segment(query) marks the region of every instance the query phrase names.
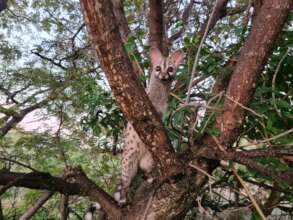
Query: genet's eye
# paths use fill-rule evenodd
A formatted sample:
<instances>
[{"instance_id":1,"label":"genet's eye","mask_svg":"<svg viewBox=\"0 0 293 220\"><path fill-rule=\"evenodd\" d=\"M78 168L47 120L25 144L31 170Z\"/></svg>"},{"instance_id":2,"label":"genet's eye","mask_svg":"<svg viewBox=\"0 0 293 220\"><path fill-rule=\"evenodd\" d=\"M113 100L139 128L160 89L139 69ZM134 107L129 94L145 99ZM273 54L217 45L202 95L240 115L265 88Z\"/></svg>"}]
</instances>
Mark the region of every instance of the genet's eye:
<instances>
[{"instance_id":1,"label":"genet's eye","mask_svg":"<svg viewBox=\"0 0 293 220\"><path fill-rule=\"evenodd\" d=\"M156 66L155 69L157 71L161 71L161 67L160 66Z\"/></svg>"},{"instance_id":2,"label":"genet's eye","mask_svg":"<svg viewBox=\"0 0 293 220\"><path fill-rule=\"evenodd\" d=\"M170 73L168 72L172 73L174 70L174 68L172 67L168 67L167 72Z\"/></svg>"}]
</instances>

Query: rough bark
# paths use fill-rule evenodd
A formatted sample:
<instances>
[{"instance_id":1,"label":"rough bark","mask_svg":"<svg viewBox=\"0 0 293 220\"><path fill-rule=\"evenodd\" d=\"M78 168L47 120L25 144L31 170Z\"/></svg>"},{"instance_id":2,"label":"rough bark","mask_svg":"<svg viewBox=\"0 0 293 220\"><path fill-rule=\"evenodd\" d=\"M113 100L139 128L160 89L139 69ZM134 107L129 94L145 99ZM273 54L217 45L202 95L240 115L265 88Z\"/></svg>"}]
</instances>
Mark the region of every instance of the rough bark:
<instances>
[{"instance_id":1,"label":"rough bark","mask_svg":"<svg viewBox=\"0 0 293 220\"><path fill-rule=\"evenodd\" d=\"M121 38L117 32L117 23L113 15L111 3L107 1L82 0L81 3L87 26L92 43L97 52L97 56L108 79L113 92L116 99L127 119L133 124L135 129L141 138L157 158L158 168L159 173L166 172L164 176L168 176L175 172L170 172L169 168L175 167L176 159L170 148L170 144L162 126L159 118L143 90L137 81L129 60L125 54ZM288 0L271 1L269 0L263 5L267 5L260 10L259 16L255 21L252 32L245 45L241 53L240 62L238 63L234 72L228 88L228 95L242 104L247 105L251 98L253 89L251 86L257 79L262 69L269 54L273 44L284 23L286 17L293 3ZM164 183L156 188L150 188L141 198L135 198L136 204L131 205L123 210L128 219L139 219L143 218L152 219L157 219L164 217L164 219L171 219L178 218L188 208L189 201L186 200L190 194L188 188L185 184L189 182L186 176L180 179L184 184L176 184L177 191L171 188L171 185ZM223 114L217 117L217 126L221 125L222 131L220 140L222 144L228 144L233 142L238 135L237 131L243 123L244 110L227 99L225 102L225 108ZM209 158L209 154L213 151L219 151L213 138L207 136L202 143L203 147L198 155ZM211 172L213 167L206 160L196 160L197 165L208 172ZM201 176L195 181L195 185L200 188L207 180ZM161 39L160 26L156 36ZM247 86L249 88L239 89L238 85L240 81L240 86ZM142 214L142 207L149 208ZM266 36L268 27L271 32ZM232 116L233 122L227 123ZM255 41L258 45L253 49ZM251 69L244 68L247 64ZM261 38L266 40L257 39L259 35ZM156 9L161 8L157 4ZM249 84L245 81L249 78ZM269 25L267 28L260 27ZM225 4L226 1L219 1ZM227 137L228 141L223 141Z\"/></svg>"},{"instance_id":2,"label":"rough bark","mask_svg":"<svg viewBox=\"0 0 293 220\"><path fill-rule=\"evenodd\" d=\"M251 100L255 90L257 82L276 40L278 35L282 29L288 15L292 8L293 2L289 0L284 1L280 0L276 1L272 0L265 0L260 10L253 23L252 30L247 39L241 51L238 63L236 64L235 69L231 77L227 91L228 98L225 98L224 109L219 116L218 114L216 127L220 129L221 133L219 140L224 146L228 146L234 142L238 136L245 116L245 109L238 104L239 103L244 106L247 106ZM235 100L234 103L231 99Z\"/></svg>"},{"instance_id":3,"label":"rough bark","mask_svg":"<svg viewBox=\"0 0 293 220\"><path fill-rule=\"evenodd\" d=\"M123 4L123 0L112 0L113 6L113 14L114 12L116 19L117 17L118 25L121 37L123 41L123 42L127 42L128 36L130 33L131 32L129 27L128 24L127 20L124 13Z\"/></svg>"},{"instance_id":4,"label":"rough bark","mask_svg":"<svg viewBox=\"0 0 293 220\"><path fill-rule=\"evenodd\" d=\"M166 43L165 29L163 13L163 2L160 0L150 0L149 3L149 9L150 7L149 14L149 30L150 34L149 39L150 46L153 47L157 48L161 51L164 56L168 56L168 46Z\"/></svg>"},{"instance_id":5,"label":"rough bark","mask_svg":"<svg viewBox=\"0 0 293 220\"><path fill-rule=\"evenodd\" d=\"M61 178L52 176L47 173L38 172L26 173L20 173L5 171L0 171L0 185L8 186L24 187L32 189L46 190L54 192L59 192L66 195L76 195L88 197L91 200L100 203L103 208L112 219L119 219L121 216L121 211L116 202L113 198L100 188L92 181L88 178L80 168L68 168L64 175L67 178L74 178L75 183L68 182Z\"/></svg>"},{"instance_id":6,"label":"rough bark","mask_svg":"<svg viewBox=\"0 0 293 220\"><path fill-rule=\"evenodd\" d=\"M101 66L105 73L117 102L128 121L131 123L140 137L155 157L157 167L156 171L162 179L177 173L179 165L177 161L169 139L165 131L160 117L151 103L143 88L139 82L133 69L130 61L124 49L122 41L119 33L117 23L113 14L111 2L104 0L95 1L91 0L82 0L81 4L92 45L95 49Z\"/></svg>"},{"instance_id":7,"label":"rough bark","mask_svg":"<svg viewBox=\"0 0 293 220\"><path fill-rule=\"evenodd\" d=\"M225 99L223 111L217 115L215 128L216 126L220 131L220 136L218 137L219 143L215 143L215 138L209 136L203 139L202 145L195 145L193 148L195 155L213 159L220 159L225 153L219 149L219 144L225 147L229 147L237 138L240 133L241 126L243 125L246 110L237 103L239 103L244 106L248 105L252 98L257 82L275 42L280 32L289 13L293 6L293 2L289 0L284 1L282 0L275 1L271 0L266 0L260 9L254 20L252 30L245 43L241 51L240 56L230 80L227 91L227 97ZM287 173L281 175L255 162L254 160L245 158L233 158L238 162L244 164L252 169L256 169L265 175L270 175L274 174L276 178L286 180L291 183L290 177L293 173ZM211 171L213 168L207 163ZM236 102L231 101L231 99L235 100Z\"/></svg>"},{"instance_id":8,"label":"rough bark","mask_svg":"<svg viewBox=\"0 0 293 220\"><path fill-rule=\"evenodd\" d=\"M125 1L121 0L112 0L113 6L113 12L115 16L118 23L119 32L123 42L126 43L128 40L129 35L131 32L130 28L129 28L127 20L124 13L123 2ZM143 75L143 71L141 71L140 63L137 62L132 60L132 64L134 69L137 76L138 77L142 76ZM137 45L135 45L134 53L133 51L131 56L131 54L130 53L130 57L134 54L138 53Z\"/></svg>"}]
</instances>

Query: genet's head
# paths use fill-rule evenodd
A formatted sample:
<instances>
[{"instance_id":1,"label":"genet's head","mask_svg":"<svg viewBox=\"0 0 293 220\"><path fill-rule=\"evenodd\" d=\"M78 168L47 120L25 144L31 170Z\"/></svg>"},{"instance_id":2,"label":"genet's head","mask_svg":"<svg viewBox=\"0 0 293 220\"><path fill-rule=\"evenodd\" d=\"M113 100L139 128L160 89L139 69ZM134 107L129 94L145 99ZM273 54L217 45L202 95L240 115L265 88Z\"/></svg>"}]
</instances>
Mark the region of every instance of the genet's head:
<instances>
[{"instance_id":1,"label":"genet's head","mask_svg":"<svg viewBox=\"0 0 293 220\"><path fill-rule=\"evenodd\" d=\"M181 50L177 50L169 55L168 57L164 57L161 53L159 49L157 48L152 47L151 49L150 47L150 57L152 65L152 74L156 74L155 75L158 79L166 81L171 79L174 78L174 77L179 66L183 60L184 56L184 54Z\"/></svg>"}]
</instances>

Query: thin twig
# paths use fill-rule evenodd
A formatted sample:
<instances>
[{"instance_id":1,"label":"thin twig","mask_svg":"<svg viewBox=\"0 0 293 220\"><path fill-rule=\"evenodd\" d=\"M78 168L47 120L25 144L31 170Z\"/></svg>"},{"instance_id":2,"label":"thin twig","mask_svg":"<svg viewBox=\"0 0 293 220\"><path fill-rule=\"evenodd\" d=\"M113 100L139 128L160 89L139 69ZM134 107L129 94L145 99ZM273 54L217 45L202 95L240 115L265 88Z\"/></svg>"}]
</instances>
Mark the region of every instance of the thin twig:
<instances>
[{"instance_id":1,"label":"thin twig","mask_svg":"<svg viewBox=\"0 0 293 220\"><path fill-rule=\"evenodd\" d=\"M151 206L154 196L156 190L154 188L151 193L150 198L148 200L145 210L143 214L142 220L145 220L147 216L147 214L149 210L149 209Z\"/></svg>"},{"instance_id":2,"label":"thin twig","mask_svg":"<svg viewBox=\"0 0 293 220\"><path fill-rule=\"evenodd\" d=\"M239 146L240 147L255 146L265 143L266 143L270 141L275 140L282 137L287 135L291 133L293 133L293 128L291 129L290 129L284 132L270 138L269 138L262 140L258 141L257 143L247 144Z\"/></svg>"},{"instance_id":3,"label":"thin twig","mask_svg":"<svg viewBox=\"0 0 293 220\"><path fill-rule=\"evenodd\" d=\"M191 74L191 78L189 83L187 95L186 102L187 103L189 102L191 93L192 86L196 71L197 67L197 65L199 58L200 52L203 46L203 44L205 40L208 33L210 24L214 14L216 10L216 5L217 7L218 0L216 0L211 14L206 27L205 30L204 34L201 40L198 48L197 51L193 65Z\"/></svg>"},{"instance_id":4,"label":"thin twig","mask_svg":"<svg viewBox=\"0 0 293 220\"><path fill-rule=\"evenodd\" d=\"M218 180L216 178L212 176L208 173L199 167L191 163L190 163L187 165L193 168L207 176L208 178L213 180L216 181Z\"/></svg>"},{"instance_id":5,"label":"thin twig","mask_svg":"<svg viewBox=\"0 0 293 220\"><path fill-rule=\"evenodd\" d=\"M210 104L213 100L217 99L215 106L219 106L218 105L221 99L224 92L220 92L220 93L214 96L208 100L207 104L210 105ZM203 125L201 130L200 133L203 133L208 125L214 114L214 112L213 112L209 115L208 116L208 117L204 125Z\"/></svg>"},{"instance_id":6,"label":"thin twig","mask_svg":"<svg viewBox=\"0 0 293 220\"><path fill-rule=\"evenodd\" d=\"M212 135L211 138L212 136L212 138L216 143L218 147L222 152L226 152L225 148L221 145L217 137Z\"/></svg>"},{"instance_id":7,"label":"thin twig","mask_svg":"<svg viewBox=\"0 0 293 220\"><path fill-rule=\"evenodd\" d=\"M240 183L243 187L250 199L253 205L257 211L260 216L261 216L262 220L266 220L266 218L261 209L256 201L254 197L247 186L246 185L244 181L238 174L234 166L234 164L232 164L232 170L234 174Z\"/></svg>"},{"instance_id":8,"label":"thin twig","mask_svg":"<svg viewBox=\"0 0 293 220\"><path fill-rule=\"evenodd\" d=\"M227 95L224 96L228 97L226 98L238 105L242 108L261 118L264 118L267 117L258 113L252 109L245 106L240 103Z\"/></svg>"},{"instance_id":9,"label":"thin twig","mask_svg":"<svg viewBox=\"0 0 293 220\"><path fill-rule=\"evenodd\" d=\"M281 113L277 106L276 102L275 91L275 84L277 75L279 72L281 66L284 60L287 56L289 52L289 48L288 48L282 57L277 66L273 76L272 83L272 99L274 107L276 111L280 118L281 117L282 117Z\"/></svg>"},{"instance_id":10,"label":"thin twig","mask_svg":"<svg viewBox=\"0 0 293 220\"><path fill-rule=\"evenodd\" d=\"M21 166L29 169L35 172L41 172L28 165L23 163L9 158L1 157L0 156L0 160L2 160L17 164Z\"/></svg>"}]
</instances>

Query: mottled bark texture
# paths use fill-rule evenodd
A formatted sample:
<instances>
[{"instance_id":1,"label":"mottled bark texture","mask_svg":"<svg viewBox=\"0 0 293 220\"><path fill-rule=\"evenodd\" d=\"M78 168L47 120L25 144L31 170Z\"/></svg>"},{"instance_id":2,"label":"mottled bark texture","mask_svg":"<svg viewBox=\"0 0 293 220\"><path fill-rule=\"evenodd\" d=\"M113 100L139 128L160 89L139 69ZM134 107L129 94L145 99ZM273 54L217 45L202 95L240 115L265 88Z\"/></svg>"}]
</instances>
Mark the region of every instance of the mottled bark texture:
<instances>
[{"instance_id":1,"label":"mottled bark texture","mask_svg":"<svg viewBox=\"0 0 293 220\"><path fill-rule=\"evenodd\" d=\"M113 14L111 1L101 0L80 0L91 42L96 51L100 63L105 73L117 102L127 119L133 126L155 157L157 165L156 174L161 180L174 174L178 174L178 162L171 148L170 142L165 132L159 116L156 112L136 77L135 72L124 49L117 22ZM228 97L243 105L247 106L252 97L256 83L278 35L293 4L292 0L265 0L254 20L252 31L243 48L238 62L232 75L227 91ZM112 218L133 219L180 219L188 209L196 194L196 190L191 193L190 186L195 185L199 188L207 181L201 176L195 180L186 174L174 180L174 186L166 182L161 182L161 185L143 187L142 193L137 192L133 204L119 211L114 202L104 194L97 194L91 198L101 202L102 207ZM236 140L244 119L244 110L238 105L226 98L222 114L217 116L217 127L221 129L219 140L222 145L229 146ZM213 137L205 137L199 146L200 150L195 152L202 157L214 159L218 155L223 155ZM196 165L211 173L213 166L206 160L195 160ZM162 39L163 34L158 26L157 35ZM96 187L94 184L86 185L87 179L84 183L88 188ZM150 4L161 4L161 1L150 1ZM226 157L227 160L241 161L232 157ZM158 17L158 25L163 24ZM99 196L104 197L105 202ZM162 6L156 5L157 9Z\"/></svg>"},{"instance_id":2,"label":"mottled bark texture","mask_svg":"<svg viewBox=\"0 0 293 220\"><path fill-rule=\"evenodd\" d=\"M220 150L219 144L223 147L228 147L237 139L244 121L246 110L237 103L239 103L243 106L247 106L251 100L259 77L270 54L278 35L282 29L285 21L289 13L293 6L293 1L289 0L265 0L263 3L253 21L253 25L252 30L247 39L241 51L240 56L231 77L227 90L227 96L225 99L223 111L217 115L216 125L215 126L220 129L220 136L217 138L220 143L215 143L215 138L209 136L204 139L201 145L196 145L192 148L196 155L211 159L222 159L231 160L245 165L250 168L268 176L273 176L277 179L281 179L291 183L292 181L292 172L280 173L266 167L249 158L246 158L240 155L233 157L229 157L225 158L226 153ZM207 163L210 168L206 170L212 170L211 166Z\"/></svg>"},{"instance_id":3,"label":"mottled bark texture","mask_svg":"<svg viewBox=\"0 0 293 220\"><path fill-rule=\"evenodd\" d=\"M236 65L228 86L224 105L224 109L217 117L216 127L220 129L221 133L219 139L220 143L225 146L229 146L237 139L244 120L246 110L237 103L247 107L251 100L255 90L257 82L277 38L291 9L292 9L293 1L289 0L265 0L254 20L252 30L247 39L240 53L240 56ZM212 146L216 145L213 140L211 140Z\"/></svg>"},{"instance_id":4,"label":"mottled bark texture","mask_svg":"<svg viewBox=\"0 0 293 220\"><path fill-rule=\"evenodd\" d=\"M244 45L241 51L240 56L233 72L227 89L227 97L225 98L223 111L218 114L216 120L216 126L220 131L220 136L216 138L220 143L215 143L215 138L209 136L204 138L201 145L196 145L192 148L196 155L211 159L219 159L224 157L225 153L220 149L219 144L224 147L228 147L237 139L244 121L246 110L237 103L239 103L243 106L247 106L251 100L259 77L262 71L276 39L278 35L281 31L288 15L293 6L293 1L289 0L265 0L259 9L257 14L254 18L251 32L246 40ZM292 173L287 173L281 174L265 167L253 160L248 158L239 157L227 158L226 159L230 159L243 164L265 175L274 176L278 179L290 180ZM207 171L214 168L207 163ZM236 101L231 101L231 99Z\"/></svg>"},{"instance_id":5,"label":"mottled bark texture","mask_svg":"<svg viewBox=\"0 0 293 220\"><path fill-rule=\"evenodd\" d=\"M149 42L151 47L154 47L159 49L165 57L167 57L169 52L167 43L166 42L165 30L163 14L163 2L160 0L150 0L149 3L149 36L150 42Z\"/></svg>"},{"instance_id":6,"label":"mottled bark texture","mask_svg":"<svg viewBox=\"0 0 293 220\"><path fill-rule=\"evenodd\" d=\"M124 13L123 4L123 0L112 0L113 6L113 12L118 22L118 26L122 40L124 41L122 42L127 42L128 36L130 33L130 31L127 20Z\"/></svg>"},{"instance_id":7,"label":"mottled bark texture","mask_svg":"<svg viewBox=\"0 0 293 220\"><path fill-rule=\"evenodd\" d=\"M98 1L90 0L82 0L81 5L91 42L96 51L101 66L105 73L117 102L128 121L132 124L136 131L144 142L155 156L157 167L156 171L158 171L160 177L164 178L176 173L178 166L170 141L165 131L160 117L151 103L141 84L140 84L132 67L131 62L124 48L118 29L117 23L113 14L111 1L102 0Z\"/></svg>"}]
</instances>

